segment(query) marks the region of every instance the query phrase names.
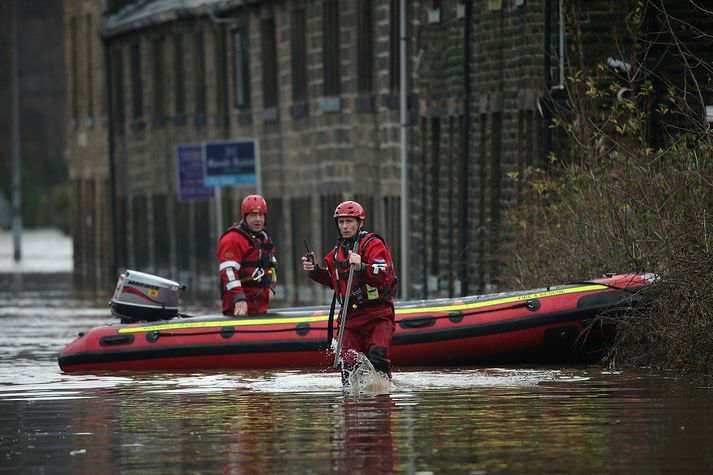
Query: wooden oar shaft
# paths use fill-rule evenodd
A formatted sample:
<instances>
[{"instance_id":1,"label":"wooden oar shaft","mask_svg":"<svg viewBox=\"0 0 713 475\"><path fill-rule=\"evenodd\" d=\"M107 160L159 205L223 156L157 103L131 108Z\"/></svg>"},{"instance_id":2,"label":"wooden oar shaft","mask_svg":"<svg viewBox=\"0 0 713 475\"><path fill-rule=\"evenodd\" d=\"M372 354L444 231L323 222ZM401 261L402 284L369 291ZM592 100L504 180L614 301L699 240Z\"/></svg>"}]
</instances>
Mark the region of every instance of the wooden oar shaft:
<instances>
[{"instance_id":1,"label":"wooden oar shaft","mask_svg":"<svg viewBox=\"0 0 713 475\"><path fill-rule=\"evenodd\" d=\"M333 369L337 367L339 363L341 349L345 325L346 317L353 278L354 270L354 266L350 264L350 269L347 284L343 306L342 304L340 315L340 326L335 353L335 357L333 365ZM358 245L358 241L354 242L353 252L356 252Z\"/></svg>"}]
</instances>

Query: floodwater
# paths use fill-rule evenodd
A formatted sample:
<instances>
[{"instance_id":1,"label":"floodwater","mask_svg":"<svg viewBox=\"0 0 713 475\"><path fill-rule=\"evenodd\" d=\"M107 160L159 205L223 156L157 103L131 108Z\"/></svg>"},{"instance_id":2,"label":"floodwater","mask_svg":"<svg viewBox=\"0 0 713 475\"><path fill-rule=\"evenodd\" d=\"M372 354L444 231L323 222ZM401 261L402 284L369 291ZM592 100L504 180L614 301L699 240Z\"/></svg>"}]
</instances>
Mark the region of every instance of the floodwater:
<instances>
[{"instance_id":1,"label":"floodwater","mask_svg":"<svg viewBox=\"0 0 713 475\"><path fill-rule=\"evenodd\" d=\"M71 287L71 274L15 270L0 277L0 472L9 473L348 473L471 474L510 473L712 473L713 464L713 389L693 385L668 376L641 371L607 372L595 366L561 367L493 367L397 369L389 392L343 395L339 375L331 371L241 371L173 373L62 374L56 362L57 352L79 332L111 320L106 302L91 302Z\"/></svg>"}]
</instances>

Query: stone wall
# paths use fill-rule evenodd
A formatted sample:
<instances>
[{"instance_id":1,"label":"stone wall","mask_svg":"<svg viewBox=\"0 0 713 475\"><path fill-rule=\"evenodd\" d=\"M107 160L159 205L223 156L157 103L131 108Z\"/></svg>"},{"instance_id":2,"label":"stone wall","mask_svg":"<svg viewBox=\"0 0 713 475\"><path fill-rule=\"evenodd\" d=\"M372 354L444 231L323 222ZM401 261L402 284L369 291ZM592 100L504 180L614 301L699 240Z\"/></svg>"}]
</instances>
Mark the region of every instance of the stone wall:
<instances>
[{"instance_id":1,"label":"stone wall","mask_svg":"<svg viewBox=\"0 0 713 475\"><path fill-rule=\"evenodd\" d=\"M400 265L400 199L399 106L396 13L397 0L298 1L206 2L207 7L177 9L136 20L125 14L106 16L103 29L112 59L118 230L115 234L118 265L172 277L215 298L218 286L214 252L219 233L213 201L179 202L177 198L175 146L212 140L259 138L263 172L262 191L269 203L268 227L273 233L279 250L280 304L327 302L327 294L303 277L299 261L306 240L321 255L331 247L337 234L331 215L339 201L356 198L367 208L367 227L384 235ZM493 0L471 3L469 54L466 58L466 4L459 0L409 2L409 226L409 296L430 298L496 290L502 261L499 243L509 238L503 225L508 204L515 203L529 167L547 168L545 143L558 158L571 159L561 132L545 127L541 110L560 82L559 2L550 1L550 83L545 82L545 0ZM591 67L617 53L612 33L622 26L622 10L609 1L565 3L578 6L576 28L565 29L565 68L576 59L571 47L576 34L585 40L584 63ZM77 120L70 131L74 153L96 158L107 152L99 145L103 122L88 126L85 102L79 101ZM73 177L77 184L77 202L104 194L106 178L104 166L75 161ZM365 91L359 53L363 40L359 13L368 4L372 5L369 34L374 71ZM243 30L248 44L249 67L247 97L239 98L235 34ZM254 187L222 188L223 227L237 220L241 201ZM330 69L324 70L324 53L337 44L339 83L330 93ZM93 167L94 187L82 182L82 171ZM295 37L299 15L304 15L304 38ZM170 0L163 0L136 10L171 6ZM332 22L338 23L337 36L326 41L324 35L334 31ZM71 1L78 13L86 2ZM264 40L274 26L274 41ZM294 45L305 43L296 57Z\"/></svg>"},{"instance_id":2,"label":"stone wall","mask_svg":"<svg viewBox=\"0 0 713 475\"><path fill-rule=\"evenodd\" d=\"M91 288L103 284L105 293L111 289L107 287L114 278L111 274L111 247L109 205L108 126L104 84L104 54L99 35L101 24L101 11L97 2L86 0L64 1L64 43L67 111L66 130L69 177L71 217L70 227L73 238L75 270L75 276L82 285Z\"/></svg>"},{"instance_id":3,"label":"stone wall","mask_svg":"<svg viewBox=\"0 0 713 475\"><path fill-rule=\"evenodd\" d=\"M389 46L389 4L374 1L374 86L367 96L356 91L356 45L355 2L339 2L341 94L337 97L324 96L322 57L322 2L298 2L289 4L263 2L243 8L221 11L219 21L203 16L141 28L110 38L111 48L120 60L120 86L117 92L124 109L124 124L117 124L116 151L118 192L122 218L119 223L120 266L188 278L189 285L212 293L217 287L214 250L217 237L215 212L211 203L176 203L175 145L201 141L259 137L264 193L269 205L268 226L274 234L279 248L281 301L291 303L321 302L321 292L304 277L299 260L304 251L304 238L322 255L334 244L335 230L331 215L337 204L344 199L360 199L367 207L368 227L384 234L398 253L399 140L397 99L382 66L389 63L382 53ZM206 118L196 110L196 79L191 76L200 63L194 47L185 47L185 117L177 118L175 75L164 74L158 85L164 90L158 105L154 78L155 44L163 40L159 59L167 71L173 71L176 34L192 40L200 31L204 38ZM292 10L304 7L306 19L307 95L305 102L294 103L290 77L291 65L290 25ZM264 108L261 21L267 18L274 18L277 62L278 100L274 109ZM250 46L250 105L236 106L233 32L246 27ZM225 226L239 219L239 203L245 195L256 191L250 187L226 187L222 189ZM139 45L142 111L134 118L135 93L132 89L132 49ZM166 105L161 121L155 118L160 104ZM174 230L176 221L185 221L183 228ZM183 255L188 249L196 258L186 259ZM196 223L198 207L202 224ZM163 251L169 258L159 258Z\"/></svg>"}]
</instances>

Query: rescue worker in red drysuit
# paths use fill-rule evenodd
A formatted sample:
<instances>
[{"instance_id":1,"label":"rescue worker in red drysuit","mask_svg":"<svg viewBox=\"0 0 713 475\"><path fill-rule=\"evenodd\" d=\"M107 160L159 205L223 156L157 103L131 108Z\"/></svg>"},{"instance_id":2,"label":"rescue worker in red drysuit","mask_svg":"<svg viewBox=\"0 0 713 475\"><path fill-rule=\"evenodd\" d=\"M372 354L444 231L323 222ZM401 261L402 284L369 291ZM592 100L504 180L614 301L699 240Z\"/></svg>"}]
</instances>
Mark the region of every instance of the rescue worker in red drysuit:
<instances>
[{"instance_id":1,"label":"rescue worker in red drysuit","mask_svg":"<svg viewBox=\"0 0 713 475\"><path fill-rule=\"evenodd\" d=\"M362 353L367 357L377 371L390 378L391 374L390 350L394 328L395 313L392 299L396 286L396 278L389 249L382 237L364 230L365 211L359 203L352 201L345 201L335 208L334 218L340 233L338 243L324 258L325 268L315 264L313 255L302 257L303 267L310 279L336 290L340 304L344 302L350 266L354 267L352 286L348 303L341 354L342 368L342 381L347 384L350 373L355 369L356 357L352 350ZM357 252L353 251L355 241L358 241Z\"/></svg>"},{"instance_id":2,"label":"rescue worker in red drysuit","mask_svg":"<svg viewBox=\"0 0 713 475\"><path fill-rule=\"evenodd\" d=\"M248 314L267 314L269 304L274 297L277 281L276 268L275 247L265 227L267 204L261 195L248 195L241 204L242 219L239 224L233 224L220 238L217 249L217 253L221 283L222 313L228 316L236 316Z\"/></svg>"}]
</instances>

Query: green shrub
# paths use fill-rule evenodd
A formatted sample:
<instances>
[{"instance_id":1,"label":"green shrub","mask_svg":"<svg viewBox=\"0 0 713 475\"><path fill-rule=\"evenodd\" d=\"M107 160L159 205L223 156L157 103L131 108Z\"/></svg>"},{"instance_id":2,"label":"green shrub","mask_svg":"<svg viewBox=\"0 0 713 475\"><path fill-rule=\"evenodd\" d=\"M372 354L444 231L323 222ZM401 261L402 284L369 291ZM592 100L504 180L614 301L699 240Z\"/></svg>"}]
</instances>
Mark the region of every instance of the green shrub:
<instances>
[{"instance_id":1,"label":"green shrub","mask_svg":"<svg viewBox=\"0 0 713 475\"><path fill-rule=\"evenodd\" d=\"M702 119L703 97L713 97L711 71L688 69L686 78L665 76L664 71L646 71L646 38L638 29L642 24L633 21L622 44L630 44L629 56L639 68L629 76L604 64L592 69L581 63L568 80L568 99L560 104L552 124L567 133L569 146L567 163L553 156L550 173L529 169L529 179L517 205L508 211L507 225L514 238L503 250L506 286L528 288L548 283L588 278L609 272L655 272L661 279L647 290L647 302L634 312L619 317L616 336L605 357L609 364L647 366L685 370L696 376L705 375L713 368L713 165L713 135ZM690 60L695 57L679 44L671 50ZM660 23L673 29L677 23L669 19ZM656 76L656 87L647 79ZM640 18L640 14L631 14L629 20Z\"/></svg>"}]
</instances>

